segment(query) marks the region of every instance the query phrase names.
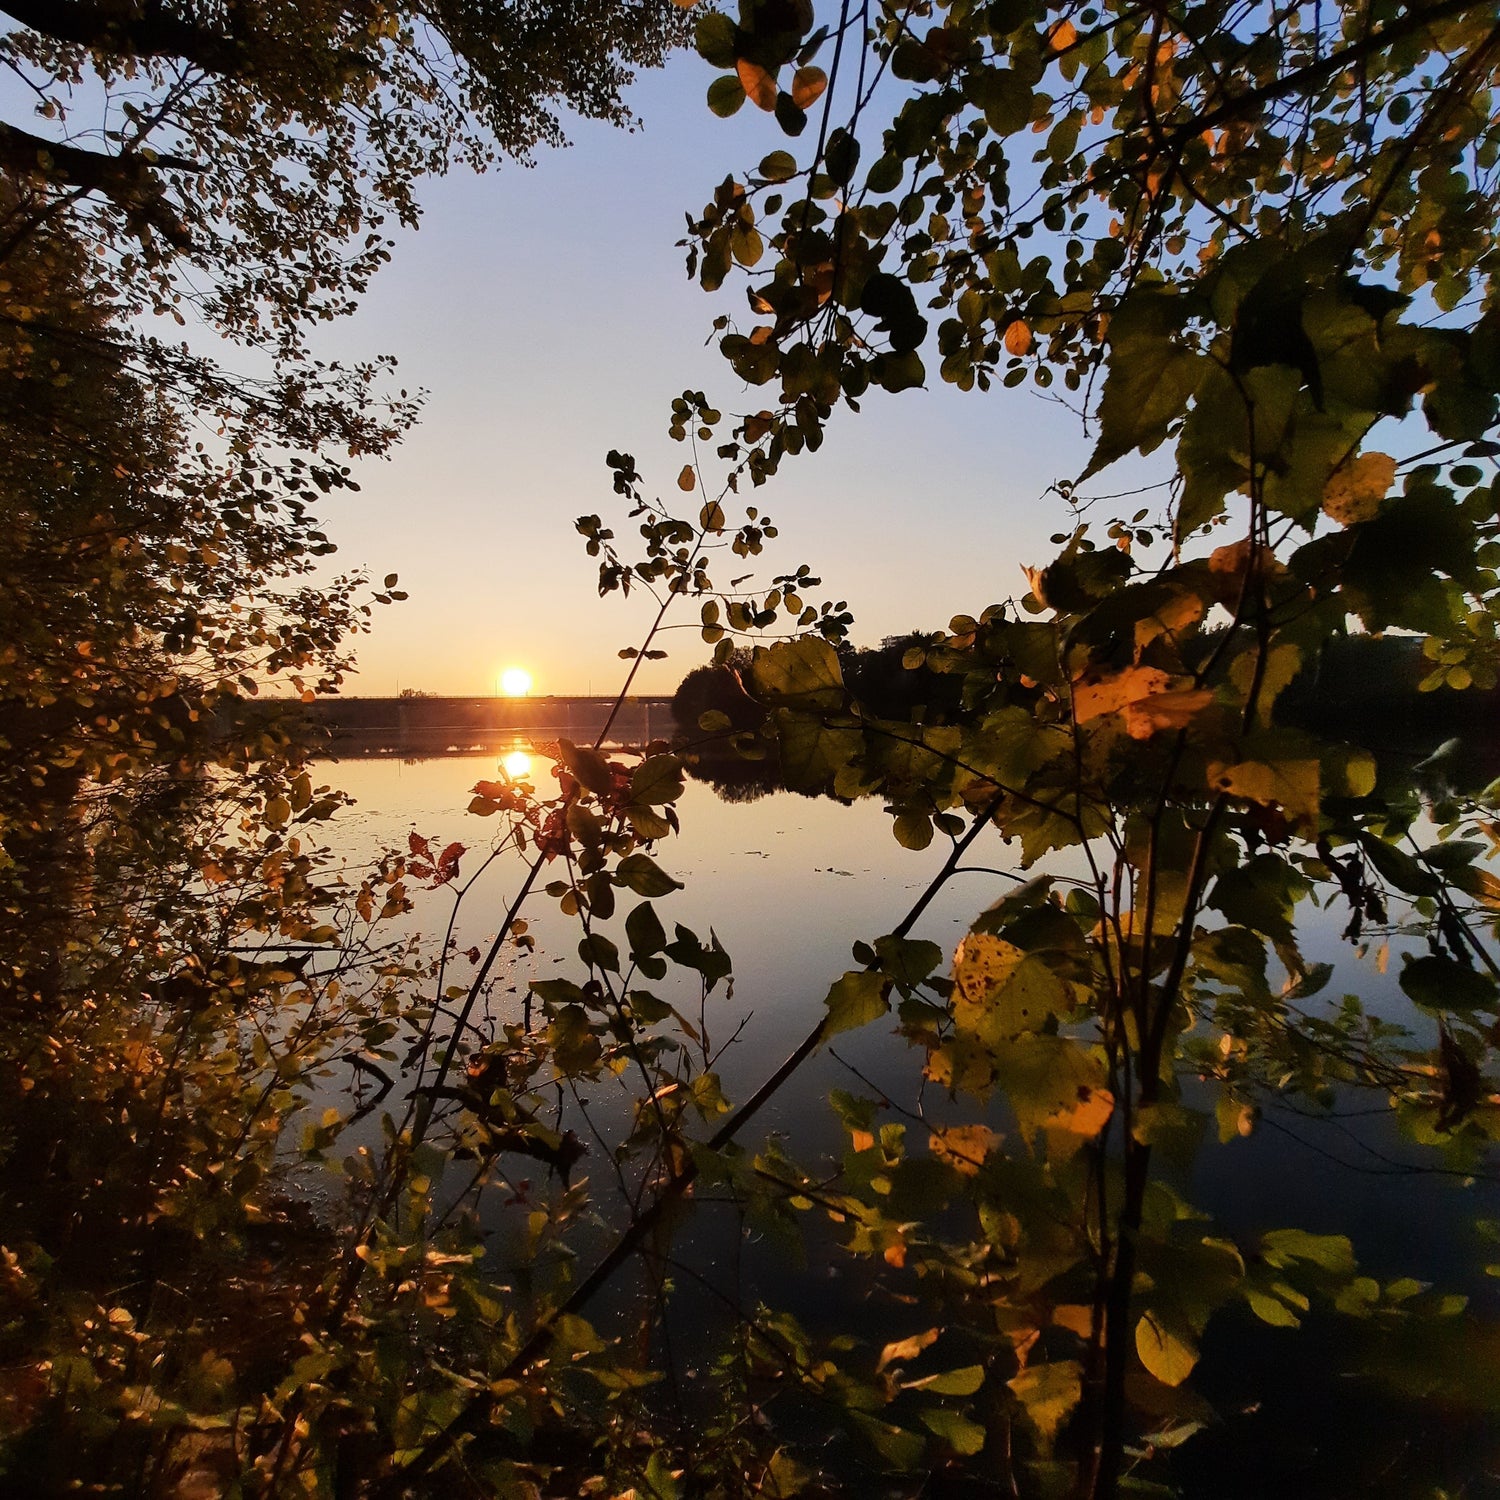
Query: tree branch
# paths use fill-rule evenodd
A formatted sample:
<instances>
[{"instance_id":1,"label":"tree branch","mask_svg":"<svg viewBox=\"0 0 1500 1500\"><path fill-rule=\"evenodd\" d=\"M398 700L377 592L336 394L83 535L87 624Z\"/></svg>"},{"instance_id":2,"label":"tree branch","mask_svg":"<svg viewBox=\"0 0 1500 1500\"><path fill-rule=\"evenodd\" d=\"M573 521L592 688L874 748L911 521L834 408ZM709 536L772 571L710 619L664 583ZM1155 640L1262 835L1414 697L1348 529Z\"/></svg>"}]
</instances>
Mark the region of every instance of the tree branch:
<instances>
[{"instance_id":1,"label":"tree branch","mask_svg":"<svg viewBox=\"0 0 1500 1500\"><path fill-rule=\"evenodd\" d=\"M108 0L4 0L0 10L25 26L55 40L76 44L104 53L178 58L217 74L243 76L249 72L245 51L238 38L204 28L158 6L141 8Z\"/></svg>"},{"instance_id":2,"label":"tree branch","mask_svg":"<svg viewBox=\"0 0 1500 1500\"><path fill-rule=\"evenodd\" d=\"M158 174L163 168L197 174L206 170L202 164L175 155L106 154L44 139L8 123L0 122L0 165L19 176L27 176L106 197L124 212L137 232L148 225L180 251L192 248L186 227L166 200L166 186Z\"/></svg>"}]
</instances>

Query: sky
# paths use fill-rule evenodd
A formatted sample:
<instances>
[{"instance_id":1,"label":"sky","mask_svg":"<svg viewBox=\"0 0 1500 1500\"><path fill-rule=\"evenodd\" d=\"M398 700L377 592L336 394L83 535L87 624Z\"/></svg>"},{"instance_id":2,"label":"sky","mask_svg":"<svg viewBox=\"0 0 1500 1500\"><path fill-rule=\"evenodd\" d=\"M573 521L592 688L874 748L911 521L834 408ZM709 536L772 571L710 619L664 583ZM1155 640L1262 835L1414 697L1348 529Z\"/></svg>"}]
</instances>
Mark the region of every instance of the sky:
<instances>
[{"instance_id":1,"label":"sky","mask_svg":"<svg viewBox=\"0 0 1500 1500\"><path fill-rule=\"evenodd\" d=\"M482 177L459 171L424 186L421 229L404 235L356 315L339 325L319 350L344 357L392 353L400 360L399 383L428 393L422 422L390 459L359 466L360 495L331 500L325 518L342 566L398 573L409 600L378 611L344 692L373 697L410 689L447 694L492 694L506 666L530 670L535 694L614 693L625 676L619 650L640 641L650 599L598 598L596 569L572 523L592 512L628 541L624 502L613 493L604 455L613 448L635 455L649 494L677 499L676 476L691 453L666 437L670 399L700 388L727 416L768 406L768 391L746 387L708 341L716 314L744 310L742 281L711 297L685 276L685 212L699 213L718 182L787 143L770 117L748 106L728 122L710 115L703 96L714 70L687 53L638 79L626 98L642 125L635 133L574 121L569 149L542 151L531 169L508 163ZM933 378L927 391L869 392L860 413L836 412L821 452L785 461L776 479L741 498L768 513L781 532L758 561L762 579L808 564L825 583L807 597L848 601L858 645L914 628L941 629L950 617L1025 591L1020 567L1050 558L1049 536L1069 525L1067 509L1046 487L1084 467L1089 443L1072 414L1030 389L960 394ZM643 664L634 691L670 692L686 671L708 658L688 604L663 661Z\"/></svg>"}]
</instances>

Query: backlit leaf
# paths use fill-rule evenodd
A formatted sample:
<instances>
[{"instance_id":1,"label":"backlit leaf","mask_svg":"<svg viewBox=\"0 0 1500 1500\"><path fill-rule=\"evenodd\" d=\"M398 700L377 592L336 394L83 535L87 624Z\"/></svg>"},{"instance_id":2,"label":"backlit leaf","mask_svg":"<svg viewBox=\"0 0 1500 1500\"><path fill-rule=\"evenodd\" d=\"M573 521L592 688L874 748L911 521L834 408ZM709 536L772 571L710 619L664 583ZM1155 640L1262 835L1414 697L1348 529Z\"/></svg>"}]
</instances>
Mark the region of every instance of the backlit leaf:
<instances>
[{"instance_id":1,"label":"backlit leaf","mask_svg":"<svg viewBox=\"0 0 1500 1500\"><path fill-rule=\"evenodd\" d=\"M940 1336L941 1329L934 1327L907 1338L887 1343L883 1348L876 1367L877 1373L892 1364L902 1364L916 1358Z\"/></svg>"},{"instance_id":2,"label":"backlit leaf","mask_svg":"<svg viewBox=\"0 0 1500 1500\"><path fill-rule=\"evenodd\" d=\"M778 91L778 87L774 75L755 62L743 57L736 61L736 74L745 97L762 110L768 112L774 109Z\"/></svg>"},{"instance_id":3,"label":"backlit leaf","mask_svg":"<svg viewBox=\"0 0 1500 1500\"><path fill-rule=\"evenodd\" d=\"M1147 1311L1137 1323L1135 1338L1137 1352L1146 1368L1156 1379L1169 1386L1178 1386L1190 1375L1198 1360L1198 1349L1187 1331L1176 1326L1160 1313Z\"/></svg>"},{"instance_id":4,"label":"backlit leaf","mask_svg":"<svg viewBox=\"0 0 1500 1500\"><path fill-rule=\"evenodd\" d=\"M1009 1388L1021 1403L1030 1424L1037 1431L1043 1451L1049 1451L1062 1425L1078 1404L1082 1395L1082 1367L1075 1361L1054 1361L1048 1363L1029 1365L1007 1383Z\"/></svg>"},{"instance_id":5,"label":"backlit leaf","mask_svg":"<svg viewBox=\"0 0 1500 1500\"><path fill-rule=\"evenodd\" d=\"M799 109L806 111L826 90L828 82L827 76L821 67L810 65L798 69L793 77L791 94L793 101Z\"/></svg>"},{"instance_id":6,"label":"backlit leaf","mask_svg":"<svg viewBox=\"0 0 1500 1500\"><path fill-rule=\"evenodd\" d=\"M887 1013L889 1006L888 995L890 984L880 973L868 971L848 971L832 985L825 999L827 1017L824 1034L830 1036L863 1026Z\"/></svg>"},{"instance_id":7,"label":"backlit leaf","mask_svg":"<svg viewBox=\"0 0 1500 1500\"><path fill-rule=\"evenodd\" d=\"M1322 507L1324 513L1342 527L1371 520L1378 511L1380 502L1389 491L1395 479L1396 459L1382 453L1372 452L1355 457L1335 472L1325 486Z\"/></svg>"},{"instance_id":8,"label":"backlit leaf","mask_svg":"<svg viewBox=\"0 0 1500 1500\"><path fill-rule=\"evenodd\" d=\"M1262 805L1279 807L1294 821L1314 818L1319 810L1320 770L1319 761L1308 759L1288 759L1272 763L1244 762L1230 764L1211 762L1207 769L1208 783L1214 788Z\"/></svg>"},{"instance_id":9,"label":"backlit leaf","mask_svg":"<svg viewBox=\"0 0 1500 1500\"><path fill-rule=\"evenodd\" d=\"M987 1126L977 1125L951 1126L932 1132L930 1139L930 1149L934 1155L946 1160L960 1173L967 1176L977 1175L987 1155L1000 1143L1001 1137Z\"/></svg>"}]
</instances>

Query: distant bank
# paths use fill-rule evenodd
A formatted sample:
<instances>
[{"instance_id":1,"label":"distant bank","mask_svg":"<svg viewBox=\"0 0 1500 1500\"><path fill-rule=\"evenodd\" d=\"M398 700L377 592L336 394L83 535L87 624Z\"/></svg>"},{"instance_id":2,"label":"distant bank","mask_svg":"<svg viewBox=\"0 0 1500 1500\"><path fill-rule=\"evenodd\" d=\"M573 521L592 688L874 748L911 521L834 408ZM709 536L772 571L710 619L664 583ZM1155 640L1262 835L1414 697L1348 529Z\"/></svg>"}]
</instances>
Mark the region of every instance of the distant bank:
<instances>
[{"instance_id":1,"label":"distant bank","mask_svg":"<svg viewBox=\"0 0 1500 1500\"><path fill-rule=\"evenodd\" d=\"M335 752L353 754L410 749L426 754L466 749L518 733L544 738L594 739L604 727L616 700L607 697L538 695L521 698L489 697L332 697L305 704L289 700L262 700L246 707L249 714L292 722L327 735ZM675 730L668 696L639 696L625 700L610 727L609 739L633 743L671 737Z\"/></svg>"}]
</instances>

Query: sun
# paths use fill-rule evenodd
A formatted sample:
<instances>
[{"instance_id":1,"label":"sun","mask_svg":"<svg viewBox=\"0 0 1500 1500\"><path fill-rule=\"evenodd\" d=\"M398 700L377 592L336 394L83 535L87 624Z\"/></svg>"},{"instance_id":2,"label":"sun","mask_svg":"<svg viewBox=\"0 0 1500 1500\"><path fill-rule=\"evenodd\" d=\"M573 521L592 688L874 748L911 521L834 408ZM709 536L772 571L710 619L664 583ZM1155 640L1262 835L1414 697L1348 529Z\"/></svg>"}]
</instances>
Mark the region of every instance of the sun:
<instances>
[{"instance_id":1,"label":"sun","mask_svg":"<svg viewBox=\"0 0 1500 1500\"><path fill-rule=\"evenodd\" d=\"M500 676L500 685L503 695L511 697L524 697L530 693L532 686L532 675L523 668L513 666L505 669Z\"/></svg>"},{"instance_id":2,"label":"sun","mask_svg":"<svg viewBox=\"0 0 1500 1500\"><path fill-rule=\"evenodd\" d=\"M532 757L524 751L516 750L505 755L500 763L506 774L513 780L517 780L529 774L532 767Z\"/></svg>"}]
</instances>

